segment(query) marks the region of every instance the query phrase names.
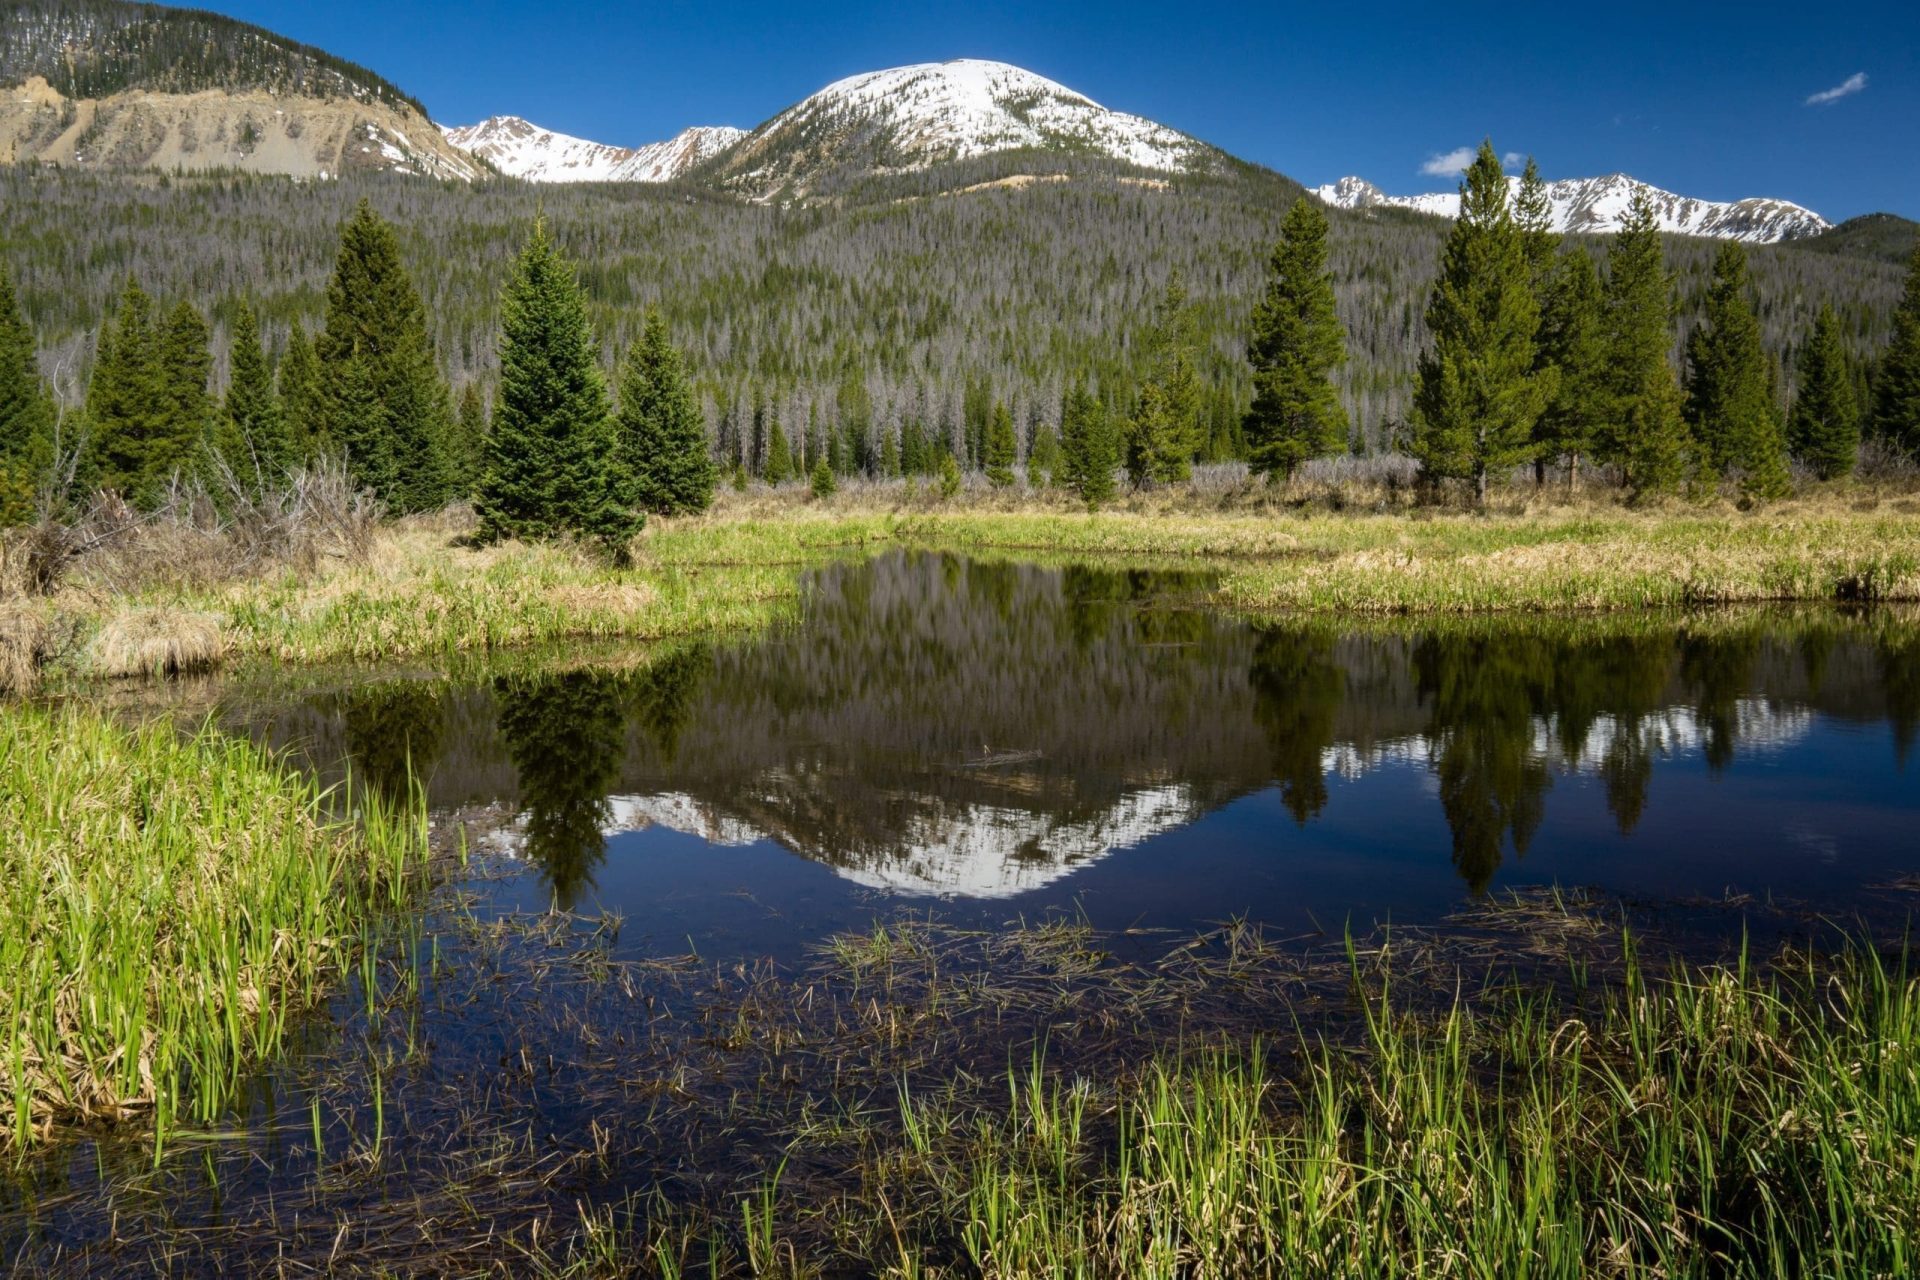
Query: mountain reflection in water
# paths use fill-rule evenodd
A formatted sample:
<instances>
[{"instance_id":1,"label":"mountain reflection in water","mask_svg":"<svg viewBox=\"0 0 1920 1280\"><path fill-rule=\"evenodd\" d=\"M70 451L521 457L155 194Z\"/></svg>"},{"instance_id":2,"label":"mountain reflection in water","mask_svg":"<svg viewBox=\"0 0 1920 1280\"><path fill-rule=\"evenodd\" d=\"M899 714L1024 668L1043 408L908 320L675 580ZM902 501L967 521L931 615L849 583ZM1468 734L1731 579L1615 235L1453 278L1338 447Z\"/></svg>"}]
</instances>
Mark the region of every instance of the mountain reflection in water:
<instances>
[{"instance_id":1,"label":"mountain reflection in water","mask_svg":"<svg viewBox=\"0 0 1920 1280\"><path fill-rule=\"evenodd\" d=\"M873 891L1008 899L1056 883L1118 849L1141 846L1263 793L1278 801L1259 838L1327 825L1337 789L1391 769L1418 780L1393 794L1393 823L1366 828L1365 841L1431 842L1417 822L1438 807L1451 843L1401 853L1450 859L1461 883L1477 893L1535 846L1559 781L1596 785L1605 800L1600 824L1640 841L1670 837L1637 835L1664 775L1717 777L1741 764L1780 759L1778 786L1819 794L1829 773L1822 732L1884 732L1876 766L1897 781L1920 722L1920 627L1896 616L1758 612L1673 619L1478 619L1362 625L1320 619L1250 622L1196 606L1200 576L981 562L932 553L898 553L813 574L800 621L768 636L681 645L617 666L500 675L479 683L396 678L278 704L260 698L234 711L260 735L389 787L424 767L436 807L507 799L523 813L514 838L565 905L593 886L614 832L660 830L695 834L715 846L778 845ZM1695 831L1715 793L1690 791L1685 829ZM1911 815L1906 789L1883 779L1877 799Z\"/></svg>"}]
</instances>

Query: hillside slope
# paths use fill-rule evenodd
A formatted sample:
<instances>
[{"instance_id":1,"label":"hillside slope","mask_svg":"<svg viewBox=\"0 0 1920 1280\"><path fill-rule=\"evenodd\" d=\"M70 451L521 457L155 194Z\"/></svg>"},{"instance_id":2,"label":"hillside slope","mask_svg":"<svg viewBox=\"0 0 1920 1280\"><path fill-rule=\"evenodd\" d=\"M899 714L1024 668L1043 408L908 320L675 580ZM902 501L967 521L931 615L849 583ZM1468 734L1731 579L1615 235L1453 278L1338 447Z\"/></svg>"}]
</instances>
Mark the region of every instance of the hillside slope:
<instances>
[{"instance_id":1,"label":"hillside slope","mask_svg":"<svg viewBox=\"0 0 1920 1280\"><path fill-rule=\"evenodd\" d=\"M445 140L416 101L368 70L254 26L200 11L97 0L15 0L0 6L0 162L40 161L65 167L180 170L231 169L311 178L376 169L471 182L485 171L471 157Z\"/></svg>"}]
</instances>

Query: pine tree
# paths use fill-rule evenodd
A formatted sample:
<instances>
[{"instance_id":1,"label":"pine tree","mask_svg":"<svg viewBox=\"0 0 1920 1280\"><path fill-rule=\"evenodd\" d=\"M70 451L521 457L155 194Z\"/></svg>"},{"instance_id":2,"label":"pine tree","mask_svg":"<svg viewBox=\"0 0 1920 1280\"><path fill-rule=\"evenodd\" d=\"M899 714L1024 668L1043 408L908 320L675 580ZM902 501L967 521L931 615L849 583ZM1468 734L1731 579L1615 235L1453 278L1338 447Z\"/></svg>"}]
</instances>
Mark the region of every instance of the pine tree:
<instances>
[{"instance_id":1,"label":"pine tree","mask_svg":"<svg viewBox=\"0 0 1920 1280\"><path fill-rule=\"evenodd\" d=\"M1533 426L1554 392L1555 374L1534 367L1540 314L1533 291L1525 243L1510 214L1506 176L1489 142L1484 142L1461 187L1461 214L1450 232L1426 314L1433 345L1421 355L1415 405L1417 430L1413 449L1426 475L1472 479L1478 501L1485 502L1490 479L1527 459L1534 452Z\"/></svg>"},{"instance_id":2,"label":"pine tree","mask_svg":"<svg viewBox=\"0 0 1920 1280\"><path fill-rule=\"evenodd\" d=\"M1848 476L1855 467L1859 438L1859 415L1838 321L1831 304L1823 304L1809 340L1801 351L1798 367L1798 386L1789 423L1789 435L1794 453L1825 481Z\"/></svg>"},{"instance_id":3,"label":"pine tree","mask_svg":"<svg viewBox=\"0 0 1920 1280\"><path fill-rule=\"evenodd\" d=\"M286 428L296 454L303 461L314 461L330 451L318 400L318 367L312 344L300 322L296 320L292 325L287 347L280 361L277 374L279 400Z\"/></svg>"},{"instance_id":4,"label":"pine tree","mask_svg":"<svg viewBox=\"0 0 1920 1280\"><path fill-rule=\"evenodd\" d=\"M135 281L129 278L112 322L101 328L85 407L87 443L81 474L83 488L112 490L137 503L150 502L179 461L165 454L160 422L163 406L151 300Z\"/></svg>"},{"instance_id":5,"label":"pine tree","mask_svg":"<svg viewBox=\"0 0 1920 1280\"><path fill-rule=\"evenodd\" d=\"M717 478L703 420L678 351L671 342L664 321L657 309L649 308L641 335L631 348L621 376L617 431L623 464L631 479L635 499L642 510L664 515L699 513L711 506Z\"/></svg>"},{"instance_id":6,"label":"pine tree","mask_svg":"<svg viewBox=\"0 0 1920 1280\"><path fill-rule=\"evenodd\" d=\"M1637 496L1673 493L1685 482L1690 464L1691 444L1684 417L1685 398L1671 364L1663 359L1645 370L1646 383L1626 398L1625 432L1627 443L1623 464Z\"/></svg>"},{"instance_id":7,"label":"pine tree","mask_svg":"<svg viewBox=\"0 0 1920 1280\"><path fill-rule=\"evenodd\" d=\"M1115 492L1114 472L1118 462L1114 434L1106 409L1083 387L1075 387L1067 396L1063 405L1061 434L1062 456L1060 475L1062 482L1080 496L1091 510L1110 500Z\"/></svg>"},{"instance_id":8,"label":"pine tree","mask_svg":"<svg viewBox=\"0 0 1920 1280\"><path fill-rule=\"evenodd\" d=\"M836 472L846 474L869 469L869 438L872 425L872 401L863 372L853 368L843 379L837 398L838 413L837 454L833 461Z\"/></svg>"},{"instance_id":9,"label":"pine tree","mask_svg":"<svg viewBox=\"0 0 1920 1280\"><path fill-rule=\"evenodd\" d=\"M207 450L214 434L214 401L210 389L212 362L209 330L205 319L192 304L182 299L169 312L157 332L156 349L161 397L156 448L171 461L166 478L178 470L203 468L209 457Z\"/></svg>"},{"instance_id":10,"label":"pine tree","mask_svg":"<svg viewBox=\"0 0 1920 1280\"><path fill-rule=\"evenodd\" d=\"M1043 421L1036 428L1028 450L1027 477L1029 486L1036 490L1048 487L1061 472L1062 451L1059 434L1051 423Z\"/></svg>"},{"instance_id":11,"label":"pine tree","mask_svg":"<svg viewBox=\"0 0 1920 1280\"><path fill-rule=\"evenodd\" d=\"M630 505L633 487L618 455L612 412L587 314L584 294L573 268L554 244L543 219L537 220L505 292L502 305L501 379L485 469L475 500L483 538L544 537L569 532L597 540L621 558L643 519Z\"/></svg>"},{"instance_id":12,"label":"pine tree","mask_svg":"<svg viewBox=\"0 0 1920 1280\"><path fill-rule=\"evenodd\" d=\"M397 511L432 510L446 503L453 493L444 449L451 430L450 397L436 366L422 303L401 262L397 235L364 198L343 230L334 272L328 286L325 330L316 341L319 434L343 450L354 475ZM370 387L381 406L382 429L375 433L368 421L352 419L345 398L350 380L356 398Z\"/></svg>"},{"instance_id":13,"label":"pine tree","mask_svg":"<svg viewBox=\"0 0 1920 1280\"><path fill-rule=\"evenodd\" d=\"M1738 241L1727 241L1716 253L1704 321L1688 338L1687 416L1705 468L1716 473L1740 472L1743 491L1754 497L1779 497L1790 489L1783 429L1774 402L1768 361L1748 296L1749 282L1745 249Z\"/></svg>"},{"instance_id":14,"label":"pine tree","mask_svg":"<svg viewBox=\"0 0 1920 1280\"><path fill-rule=\"evenodd\" d=\"M454 415L454 425L447 452L451 468L456 497L471 497L485 465L487 436L489 428L486 405L477 379L470 379L462 389Z\"/></svg>"},{"instance_id":15,"label":"pine tree","mask_svg":"<svg viewBox=\"0 0 1920 1280\"><path fill-rule=\"evenodd\" d=\"M1012 485L1015 478L1013 468L1016 458L1017 446L1011 414L1004 403L995 403L986 441L985 468L987 477L994 486L1004 488Z\"/></svg>"},{"instance_id":16,"label":"pine tree","mask_svg":"<svg viewBox=\"0 0 1920 1280\"><path fill-rule=\"evenodd\" d=\"M1561 239L1554 229L1551 200L1534 159L1529 156L1514 200L1514 222L1520 237L1531 285L1537 298L1543 297L1553 276Z\"/></svg>"},{"instance_id":17,"label":"pine tree","mask_svg":"<svg viewBox=\"0 0 1920 1280\"><path fill-rule=\"evenodd\" d=\"M777 486L793 479L796 473L789 445L776 410L771 415L762 477L768 485Z\"/></svg>"},{"instance_id":18,"label":"pine tree","mask_svg":"<svg viewBox=\"0 0 1920 1280\"><path fill-rule=\"evenodd\" d=\"M298 461L260 341L257 323L251 307L243 305L236 315L230 337L230 377L215 439L219 453L232 474L258 493L279 484Z\"/></svg>"},{"instance_id":19,"label":"pine tree","mask_svg":"<svg viewBox=\"0 0 1920 1280\"><path fill-rule=\"evenodd\" d=\"M1291 480L1301 462L1339 451L1344 445L1349 422L1331 375L1346 362L1344 332L1336 315L1332 276L1327 264L1327 219L1320 202L1302 195L1289 210L1271 258L1265 295L1253 312L1249 359L1253 368L1254 396L1243 427L1254 473Z\"/></svg>"},{"instance_id":20,"label":"pine tree","mask_svg":"<svg viewBox=\"0 0 1920 1280\"><path fill-rule=\"evenodd\" d=\"M1920 242L1916 242L1902 299L1894 315L1892 339L1880 359L1872 382L1873 408L1872 421L1874 433L1897 449L1920 454Z\"/></svg>"},{"instance_id":21,"label":"pine tree","mask_svg":"<svg viewBox=\"0 0 1920 1280\"><path fill-rule=\"evenodd\" d=\"M1176 276L1168 285L1157 305L1143 343L1150 371L1139 391L1135 412L1128 429L1126 459L1129 474L1135 484L1184 482L1191 474L1191 463L1204 441L1200 419L1202 397L1196 357L1192 314L1183 282Z\"/></svg>"},{"instance_id":22,"label":"pine tree","mask_svg":"<svg viewBox=\"0 0 1920 1280\"><path fill-rule=\"evenodd\" d=\"M1593 451L1595 437L1606 417L1609 373L1604 291L1591 255L1581 247L1558 261L1544 300L1539 344L1544 363L1558 370L1555 394L1536 423L1534 434L1537 456L1544 464L1563 457L1569 460L1568 485L1576 484L1580 457Z\"/></svg>"},{"instance_id":23,"label":"pine tree","mask_svg":"<svg viewBox=\"0 0 1920 1280\"><path fill-rule=\"evenodd\" d=\"M26 519L51 463L57 417L54 400L38 369L34 336L21 309L9 271L0 262L0 527Z\"/></svg>"},{"instance_id":24,"label":"pine tree","mask_svg":"<svg viewBox=\"0 0 1920 1280\"><path fill-rule=\"evenodd\" d=\"M833 495L837 488L837 483L825 453L821 452L816 459L810 478L811 495L816 499L823 500Z\"/></svg>"},{"instance_id":25,"label":"pine tree","mask_svg":"<svg viewBox=\"0 0 1920 1280\"><path fill-rule=\"evenodd\" d=\"M1644 192L1636 193L1609 255L1605 297L1606 371L1605 421L1595 433L1594 450L1600 460L1620 466L1627 485L1642 495L1673 491L1685 479L1689 441L1683 415L1672 411L1678 390L1669 359L1673 295L1653 205Z\"/></svg>"}]
</instances>

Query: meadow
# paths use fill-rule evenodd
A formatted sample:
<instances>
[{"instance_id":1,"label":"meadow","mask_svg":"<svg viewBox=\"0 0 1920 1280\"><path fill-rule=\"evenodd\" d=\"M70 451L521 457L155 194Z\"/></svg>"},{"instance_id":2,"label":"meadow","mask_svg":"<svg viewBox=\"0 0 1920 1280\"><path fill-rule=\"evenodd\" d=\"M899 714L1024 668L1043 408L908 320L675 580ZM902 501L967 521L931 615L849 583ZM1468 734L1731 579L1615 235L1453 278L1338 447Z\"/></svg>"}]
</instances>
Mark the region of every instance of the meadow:
<instances>
[{"instance_id":1,"label":"meadow","mask_svg":"<svg viewBox=\"0 0 1920 1280\"><path fill-rule=\"evenodd\" d=\"M0 670L114 676L201 669L243 657L298 662L491 652L570 639L652 640L765 626L795 606L804 565L905 545L992 555L1189 565L1217 573L1216 605L1252 613L1451 614L1672 609L1769 602L1871 602L1920 600L1920 499L1901 493L1841 488L1746 511L1729 502L1671 503L1648 509L1517 493L1489 513L1357 500L1339 489L1276 495L1257 485L1220 495L1197 486L1146 492L1091 514L1059 494L974 486L950 497L898 482L851 488L822 502L800 486L723 493L705 516L654 520L634 543L632 564L616 568L591 547L561 543L473 546L471 518L461 509L370 526L352 549L277 558L237 556L225 532L160 521L73 569L51 595L0 601Z\"/></svg>"}]
</instances>

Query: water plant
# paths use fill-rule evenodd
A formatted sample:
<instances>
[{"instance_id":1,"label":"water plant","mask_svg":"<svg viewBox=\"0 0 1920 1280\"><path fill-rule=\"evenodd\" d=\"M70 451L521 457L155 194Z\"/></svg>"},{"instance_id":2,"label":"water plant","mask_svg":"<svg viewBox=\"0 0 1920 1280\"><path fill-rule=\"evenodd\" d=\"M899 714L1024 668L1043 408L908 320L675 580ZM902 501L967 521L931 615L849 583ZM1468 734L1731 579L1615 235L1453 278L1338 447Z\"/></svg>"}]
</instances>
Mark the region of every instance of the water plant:
<instances>
[{"instance_id":1,"label":"water plant","mask_svg":"<svg viewBox=\"0 0 1920 1280\"><path fill-rule=\"evenodd\" d=\"M184 738L167 725L128 727L83 709L7 708L0 715L0 964L0 1085L11 1141L27 1145L56 1122L143 1116L163 1129L180 1118L209 1119L232 1097L245 1071L284 1043L291 1019L322 996L350 958L357 918L410 897L425 865L425 817L413 804L373 794L325 795L310 781L248 743L227 740L209 730Z\"/></svg>"}]
</instances>

